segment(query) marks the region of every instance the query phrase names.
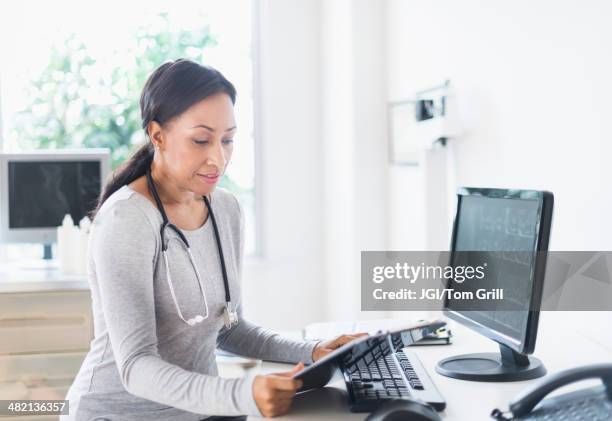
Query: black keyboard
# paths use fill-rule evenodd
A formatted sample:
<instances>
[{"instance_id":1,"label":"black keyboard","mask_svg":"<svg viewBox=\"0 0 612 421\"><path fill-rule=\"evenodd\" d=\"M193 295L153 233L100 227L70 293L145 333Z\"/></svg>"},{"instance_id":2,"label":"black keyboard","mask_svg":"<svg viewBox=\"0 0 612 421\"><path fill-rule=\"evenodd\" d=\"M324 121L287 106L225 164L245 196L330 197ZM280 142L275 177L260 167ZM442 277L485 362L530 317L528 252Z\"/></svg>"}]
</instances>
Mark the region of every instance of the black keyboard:
<instances>
[{"instance_id":1,"label":"black keyboard","mask_svg":"<svg viewBox=\"0 0 612 421\"><path fill-rule=\"evenodd\" d=\"M370 412L374 410L386 399L416 398L428 403L438 411L444 410L446 403L417 356L413 352L401 350L401 343L396 343L395 338L388 341L376 343L366 351L356 356L350 355L345 358L341 367L349 396L350 408L352 412Z\"/></svg>"}]
</instances>

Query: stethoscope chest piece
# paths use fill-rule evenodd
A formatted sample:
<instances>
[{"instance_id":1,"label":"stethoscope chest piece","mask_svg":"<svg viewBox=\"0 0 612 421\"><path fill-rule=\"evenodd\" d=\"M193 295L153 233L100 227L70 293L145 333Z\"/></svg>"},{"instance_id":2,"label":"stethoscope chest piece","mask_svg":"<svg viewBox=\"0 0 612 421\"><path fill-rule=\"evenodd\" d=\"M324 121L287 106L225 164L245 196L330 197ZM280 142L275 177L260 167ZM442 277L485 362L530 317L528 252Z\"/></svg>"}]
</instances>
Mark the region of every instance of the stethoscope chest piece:
<instances>
[{"instance_id":1,"label":"stethoscope chest piece","mask_svg":"<svg viewBox=\"0 0 612 421\"><path fill-rule=\"evenodd\" d=\"M232 304L231 302L227 302L224 308L224 324L227 329L230 329L233 325L238 323L238 316L237 312L234 308L233 310Z\"/></svg>"}]
</instances>

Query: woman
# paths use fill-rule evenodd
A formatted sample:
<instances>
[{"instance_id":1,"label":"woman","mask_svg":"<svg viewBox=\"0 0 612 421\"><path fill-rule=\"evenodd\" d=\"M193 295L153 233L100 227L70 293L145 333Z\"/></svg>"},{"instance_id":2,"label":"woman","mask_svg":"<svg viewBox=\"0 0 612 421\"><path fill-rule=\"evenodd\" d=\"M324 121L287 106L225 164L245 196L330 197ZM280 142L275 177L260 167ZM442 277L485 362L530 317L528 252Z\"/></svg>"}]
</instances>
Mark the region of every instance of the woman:
<instances>
[{"instance_id":1,"label":"woman","mask_svg":"<svg viewBox=\"0 0 612 421\"><path fill-rule=\"evenodd\" d=\"M287 413L301 381L290 378L306 364L310 363L357 336L344 335L333 340L319 343L290 340L254 325L243 318L239 283L242 268L244 235L242 214L238 202L229 192L215 188L231 158L236 127L233 109L236 94L234 86L214 69L181 59L160 66L148 78L140 99L142 122L148 141L113 175L100 196L91 233L88 261L88 274L91 287L95 335L91 347L67 396L70 401L70 416L63 416L64 420L160 420L243 419L239 415L275 416ZM218 378L214 352L217 347L238 354L262 359L298 363L290 372L241 378Z\"/></svg>"}]
</instances>

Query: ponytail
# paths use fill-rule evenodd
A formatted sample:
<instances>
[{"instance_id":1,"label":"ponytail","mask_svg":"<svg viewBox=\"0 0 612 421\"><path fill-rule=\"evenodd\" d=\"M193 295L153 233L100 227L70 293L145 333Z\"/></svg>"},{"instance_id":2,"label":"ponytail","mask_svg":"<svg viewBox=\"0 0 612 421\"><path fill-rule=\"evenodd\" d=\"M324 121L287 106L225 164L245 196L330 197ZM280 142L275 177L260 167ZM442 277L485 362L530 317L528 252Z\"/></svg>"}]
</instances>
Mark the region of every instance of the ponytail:
<instances>
[{"instance_id":1,"label":"ponytail","mask_svg":"<svg viewBox=\"0 0 612 421\"><path fill-rule=\"evenodd\" d=\"M151 166L153 160L154 150L153 146L147 138L147 143L143 145L125 162L113 172L109 180L103 189L100 195L95 209L90 213L89 217L93 220L103 204L109 197L123 186L130 183L146 174L147 169Z\"/></svg>"}]
</instances>

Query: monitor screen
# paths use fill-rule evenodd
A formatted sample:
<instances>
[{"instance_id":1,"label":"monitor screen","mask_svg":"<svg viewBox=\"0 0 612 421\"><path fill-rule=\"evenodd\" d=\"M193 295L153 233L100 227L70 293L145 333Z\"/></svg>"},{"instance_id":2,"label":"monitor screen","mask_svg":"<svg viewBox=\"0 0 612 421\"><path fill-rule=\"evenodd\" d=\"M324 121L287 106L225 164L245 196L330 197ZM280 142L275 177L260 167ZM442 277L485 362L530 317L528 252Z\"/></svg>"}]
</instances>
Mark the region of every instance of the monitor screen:
<instances>
[{"instance_id":1,"label":"monitor screen","mask_svg":"<svg viewBox=\"0 0 612 421\"><path fill-rule=\"evenodd\" d=\"M38 161L12 161L8 163L8 187L9 192L8 221L9 229L22 228L47 228L61 226L64 214L70 214L75 224L94 208L101 189L101 162L96 160L70 161Z\"/></svg>"},{"instance_id":2,"label":"monitor screen","mask_svg":"<svg viewBox=\"0 0 612 421\"><path fill-rule=\"evenodd\" d=\"M479 310L477 302L470 303L470 311L465 310L464 304L460 305L451 299L446 302L447 309L459 312L464 316L486 327L519 341L524 340L528 322L528 314L533 287L540 216L540 203L538 199L512 198L500 198L475 195L460 196L456 221L453 252L476 251L480 253L453 253L453 265L466 265L474 264L467 261L476 256L482 261L487 261L486 275L482 280L474 279L459 285L452 285L457 290L476 290L480 288L504 288L504 310L497 310L488 303L486 309Z\"/></svg>"}]
</instances>

